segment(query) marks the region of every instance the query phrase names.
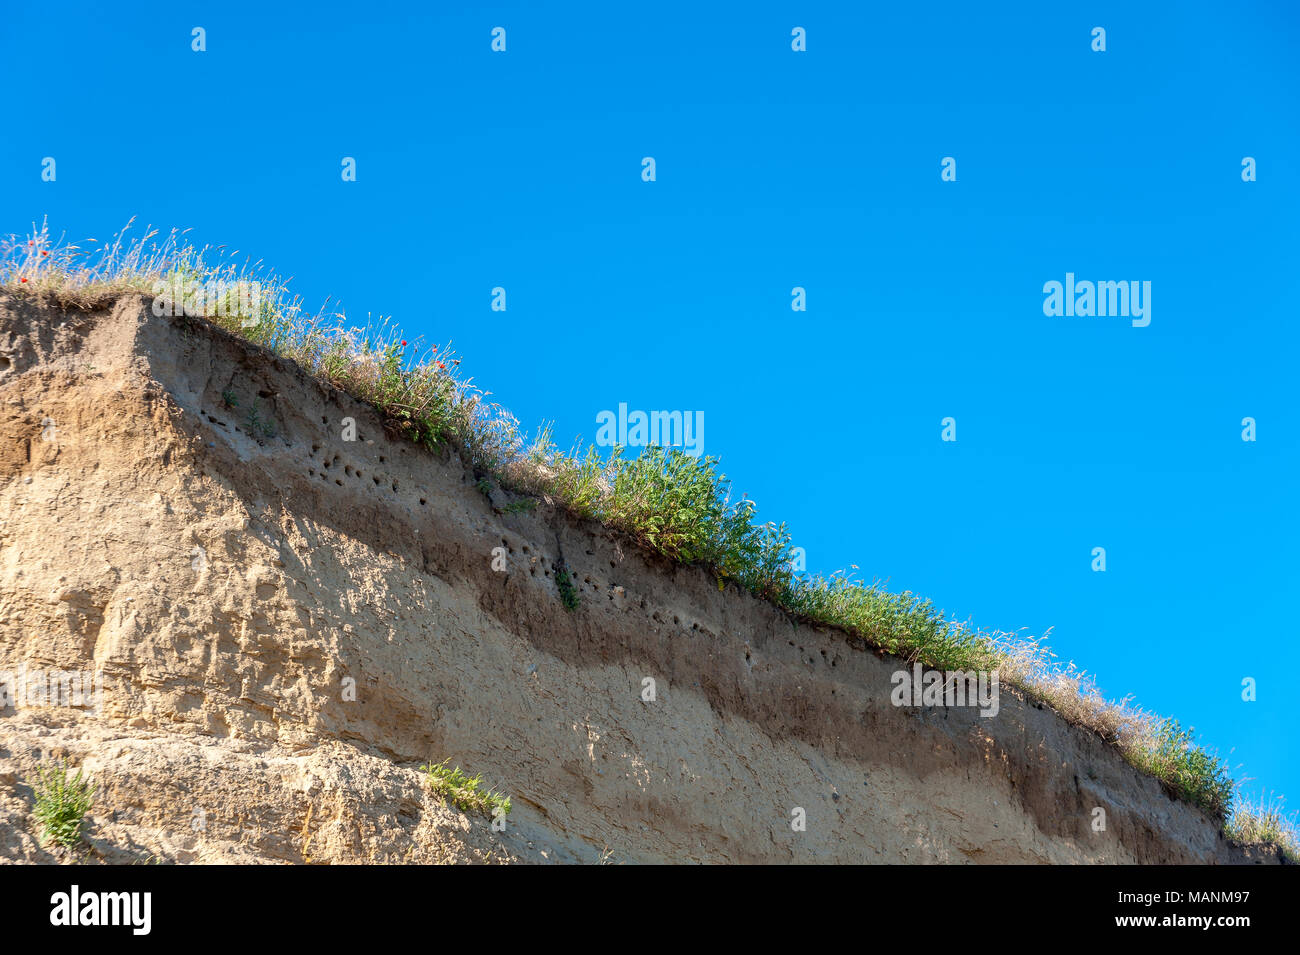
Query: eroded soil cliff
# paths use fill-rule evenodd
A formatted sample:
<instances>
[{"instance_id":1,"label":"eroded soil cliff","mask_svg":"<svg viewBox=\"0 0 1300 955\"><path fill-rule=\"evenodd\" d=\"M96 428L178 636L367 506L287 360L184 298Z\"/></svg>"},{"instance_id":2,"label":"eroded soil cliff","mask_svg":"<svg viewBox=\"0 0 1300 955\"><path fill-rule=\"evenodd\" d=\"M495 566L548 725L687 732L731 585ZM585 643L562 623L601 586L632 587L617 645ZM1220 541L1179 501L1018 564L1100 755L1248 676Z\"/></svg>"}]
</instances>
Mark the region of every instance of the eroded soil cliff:
<instances>
[{"instance_id":1,"label":"eroded soil cliff","mask_svg":"<svg viewBox=\"0 0 1300 955\"><path fill-rule=\"evenodd\" d=\"M967 707L894 707L889 676L906 665L828 630L811 628L698 568L674 565L546 504L512 514L500 489L487 496L453 450L432 454L387 435L377 413L266 352L199 321L155 317L137 295L90 314L0 296L0 671L102 673L101 707L11 705L0 710L0 860L53 861L31 821L33 772L40 759L68 757L97 780L89 858L111 861L924 862L1252 862L1211 820L1129 766L1110 745L1003 686L995 719ZM448 758L514 799L504 832L433 797L418 765ZM581 602L566 611L554 577L566 565ZM344 441L345 418L355 419L356 441ZM806 813L806 831L791 829L796 809Z\"/></svg>"}]
</instances>

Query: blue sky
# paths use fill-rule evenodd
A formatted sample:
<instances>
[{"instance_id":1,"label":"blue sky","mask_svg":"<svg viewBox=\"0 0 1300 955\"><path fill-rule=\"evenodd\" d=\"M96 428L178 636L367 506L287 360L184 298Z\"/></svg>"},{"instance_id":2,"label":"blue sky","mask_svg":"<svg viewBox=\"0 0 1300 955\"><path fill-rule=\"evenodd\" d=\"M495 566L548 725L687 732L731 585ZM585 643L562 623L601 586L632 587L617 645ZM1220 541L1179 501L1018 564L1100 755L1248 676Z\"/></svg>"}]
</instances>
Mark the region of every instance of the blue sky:
<instances>
[{"instance_id":1,"label":"blue sky","mask_svg":"<svg viewBox=\"0 0 1300 955\"><path fill-rule=\"evenodd\" d=\"M320 2L288 13L265 3L20 4L7 11L0 49L12 93L0 151L0 232L20 232L47 214L54 232L105 238L131 217L252 253L284 272L311 306L332 295L356 318L392 314L410 337L455 344L467 371L531 427L553 419L559 439L594 440L597 412L617 408L703 411L706 448L769 518L788 521L814 572L857 567L985 627L1051 634L1058 655L1098 674L1103 691L1179 718L1260 789L1300 795L1300 768L1286 688L1298 668L1295 332L1300 209L1300 16L1290 4L821 4L475 4L453 11ZM1151 323L1043 315L1043 284L1077 278L1152 282ZM507 312L489 310L493 287L507 289ZM790 310L793 286L807 289L807 312ZM1258 680L1258 701L1241 701L1242 678ZM343 156L357 159L357 182L341 181ZM1258 441L1240 440L1244 416L1257 419ZM940 441L942 418L956 418L957 441ZM489 49L494 26L506 28L506 53ZM956 158L957 181L940 181L940 161ZM56 157L57 181L41 182L43 157ZM807 29L807 52L791 51L793 27ZM1241 181L1244 156L1257 159L1257 182ZM656 158L656 182L641 181L642 157ZM207 52L190 50L194 26L206 29ZM1107 29L1105 53L1091 50L1093 27ZM1090 569L1096 546L1108 553L1105 573Z\"/></svg>"}]
</instances>

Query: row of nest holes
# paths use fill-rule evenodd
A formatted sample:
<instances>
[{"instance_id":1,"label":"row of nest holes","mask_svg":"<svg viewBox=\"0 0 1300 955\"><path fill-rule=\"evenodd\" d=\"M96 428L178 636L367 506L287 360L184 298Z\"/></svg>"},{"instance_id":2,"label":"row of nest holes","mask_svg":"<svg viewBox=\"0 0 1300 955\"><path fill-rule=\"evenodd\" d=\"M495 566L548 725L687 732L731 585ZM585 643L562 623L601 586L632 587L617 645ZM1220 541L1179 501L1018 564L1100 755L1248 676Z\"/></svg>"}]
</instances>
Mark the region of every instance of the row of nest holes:
<instances>
[{"instance_id":1,"label":"row of nest holes","mask_svg":"<svg viewBox=\"0 0 1300 955\"><path fill-rule=\"evenodd\" d=\"M827 649L821 649L820 654L824 662L829 662L829 665L833 668L837 666L838 656L828 657ZM802 659L806 651L802 645L797 648ZM816 662L814 657L810 657L805 661L812 665ZM792 647L796 646L795 641L789 641L788 645Z\"/></svg>"},{"instance_id":2,"label":"row of nest holes","mask_svg":"<svg viewBox=\"0 0 1300 955\"><path fill-rule=\"evenodd\" d=\"M600 592L600 587L592 579L590 575L584 576L580 581L571 574L569 579L577 591L588 589L594 592ZM515 552L508 539L503 537L501 541L509 556ZM542 562L542 572L544 577L549 578L553 575L548 565ZM534 578L537 574L537 563L530 563L529 574ZM521 552L526 555L532 554L529 545L521 545ZM680 620L674 616L674 625L680 625ZM587 551L587 555L592 555L593 551ZM611 561L611 569L616 565ZM697 623L693 628L699 630ZM610 600L614 599L611 593Z\"/></svg>"},{"instance_id":3,"label":"row of nest holes","mask_svg":"<svg viewBox=\"0 0 1300 955\"><path fill-rule=\"evenodd\" d=\"M236 432L243 434L249 434L250 432L241 427L237 424L230 424L223 420L214 416L210 413L203 409L200 409L200 416L204 418L211 424L216 425L224 429L229 429L233 428Z\"/></svg>"},{"instance_id":4,"label":"row of nest holes","mask_svg":"<svg viewBox=\"0 0 1300 955\"><path fill-rule=\"evenodd\" d=\"M339 454L335 454L331 457L327 456L321 459L321 472L318 474L315 468L308 468L308 475L314 477L318 476L325 481L330 481L330 476L327 472L332 469L336 470L341 460ZM358 480L362 480L365 476L361 468L355 468L350 464L344 463L344 476ZM321 450L320 445L312 444L309 460ZM379 486L384 482L379 475L371 475L374 486ZM391 491L399 492L399 483L395 478L390 481ZM337 486L344 487L342 478L335 477L334 482ZM427 498L421 496L418 502L423 506L427 506ZM380 454L379 463L386 463L386 457Z\"/></svg>"},{"instance_id":5,"label":"row of nest holes","mask_svg":"<svg viewBox=\"0 0 1300 955\"><path fill-rule=\"evenodd\" d=\"M577 583L575 578L570 577L575 583L575 589L583 590L584 585L594 591L599 589L589 575L583 577L581 583ZM838 656L828 656L826 649L820 649L820 657L833 668L837 667L838 661ZM506 547L508 554L514 554L514 549L507 538L501 538L502 545ZM543 563L543 575L547 578L551 577L551 570ZM681 618L675 614L672 619L674 626L681 626ZM701 628L698 622L694 622L691 626L692 631L698 632ZM526 555L532 553L527 545L521 545L522 552ZM797 648L802 658L807 651L805 647L799 645ZM530 576L536 576L537 568L535 564L530 567ZM752 661L751 651L745 650L745 661ZM806 661L810 664L815 663L815 657L809 657ZM790 640L789 645L794 648L797 644ZM610 567L615 568L615 563L610 561ZM641 605L645 607L645 601L641 600ZM588 551L589 556L593 552ZM610 599L614 599L611 593Z\"/></svg>"}]
</instances>

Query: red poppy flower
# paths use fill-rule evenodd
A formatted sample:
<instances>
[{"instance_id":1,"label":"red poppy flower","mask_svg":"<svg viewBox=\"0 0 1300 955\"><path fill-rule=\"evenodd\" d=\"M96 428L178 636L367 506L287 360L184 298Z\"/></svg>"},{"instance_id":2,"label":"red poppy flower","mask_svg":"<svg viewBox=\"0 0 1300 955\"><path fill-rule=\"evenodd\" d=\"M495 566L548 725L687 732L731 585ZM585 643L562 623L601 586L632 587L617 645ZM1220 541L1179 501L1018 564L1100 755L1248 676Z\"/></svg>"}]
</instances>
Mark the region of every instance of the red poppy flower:
<instances>
[{"instance_id":1,"label":"red poppy flower","mask_svg":"<svg viewBox=\"0 0 1300 955\"><path fill-rule=\"evenodd\" d=\"M48 251L42 250L41 255L44 256L48 256Z\"/></svg>"},{"instance_id":2,"label":"red poppy flower","mask_svg":"<svg viewBox=\"0 0 1300 955\"><path fill-rule=\"evenodd\" d=\"M407 341L406 340L402 340L401 344L402 346L406 346L407 345Z\"/></svg>"},{"instance_id":3,"label":"red poppy flower","mask_svg":"<svg viewBox=\"0 0 1300 955\"><path fill-rule=\"evenodd\" d=\"M29 280L25 277L24 277L20 279L20 283L25 283Z\"/></svg>"}]
</instances>

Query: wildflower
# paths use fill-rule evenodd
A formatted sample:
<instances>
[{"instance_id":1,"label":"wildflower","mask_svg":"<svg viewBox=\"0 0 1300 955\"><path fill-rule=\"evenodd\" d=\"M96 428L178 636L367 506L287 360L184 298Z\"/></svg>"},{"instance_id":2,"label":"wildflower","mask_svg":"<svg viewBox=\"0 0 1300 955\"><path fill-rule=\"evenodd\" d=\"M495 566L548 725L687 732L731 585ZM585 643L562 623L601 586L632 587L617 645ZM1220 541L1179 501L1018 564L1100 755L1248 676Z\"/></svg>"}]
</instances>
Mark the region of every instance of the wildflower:
<instances>
[{"instance_id":1,"label":"wildflower","mask_svg":"<svg viewBox=\"0 0 1300 955\"><path fill-rule=\"evenodd\" d=\"M29 280L25 277L20 278L20 283L25 283Z\"/></svg>"},{"instance_id":2,"label":"wildflower","mask_svg":"<svg viewBox=\"0 0 1300 955\"><path fill-rule=\"evenodd\" d=\"M407 341L402 339L401 344L403 347L407 346Z\"/></svg>"}]
</instances>

